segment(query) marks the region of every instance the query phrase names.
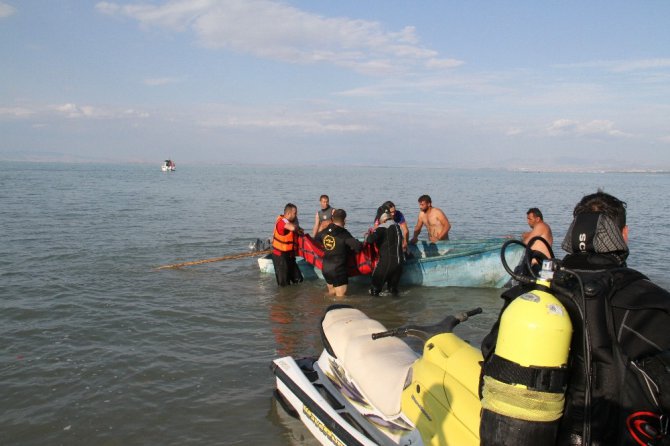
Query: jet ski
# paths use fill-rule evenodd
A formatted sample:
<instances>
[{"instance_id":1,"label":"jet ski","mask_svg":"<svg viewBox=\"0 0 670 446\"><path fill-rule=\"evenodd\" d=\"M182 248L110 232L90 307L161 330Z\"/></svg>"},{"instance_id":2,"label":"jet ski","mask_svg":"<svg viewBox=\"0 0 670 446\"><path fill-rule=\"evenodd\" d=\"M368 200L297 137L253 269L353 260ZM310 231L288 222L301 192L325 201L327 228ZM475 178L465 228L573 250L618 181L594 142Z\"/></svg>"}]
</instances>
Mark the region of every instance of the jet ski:
<instances>
[{"instance_id":1,"label":"jet ski","mask_svg":"<svg viewBox=\"0 0 670 446\"><path fill-rule=\"evenodd\" d=\"M479 414L481 407L478 394L480 352L453 333L453 328L473 315L481 313L481 308L446 318L434 326L407 326L389 330L357 309L344 305L334 305L327 309L321 325L325 349L319 357L296 359L285 357L273 361L273 371L276 377L275 396L288 413L300 419L315 437L323 444L366 445L423 445L422 435L439 436L442 431L449 431L449 442L439 440L440 444L469 445L479 444ZM414 336L427 341L420 357L399 337Z\"/></svg>"},{"instance_id":2,"label":"jet ski","mask_svg":"<svg viewBox=\"0 0 670 446\"><path fill-rule=\"evenodd\" d=\"M508 342L499 349L503 364L487 376L487 368L482 372L483 353L452 332L457 325L482 312L481 307L449 316L433 326L407 325L389 330L357 309L347 305L333 305L327 309L319 327L324 349L319 356L301 358L285 357L274 360L271 367L276 379L275 397L287 413L300 420L321 444L328 445L448 445L467 446L480 444L480 422L485 415L488 426L512 426L516 433L510 444L538 444L542 436L523 436L537 426L554 426L562 415L562 406L557 413L544 411L545 401L562 401L564 388L538 391L528 386L508 385L502 376L509 372L562 369L566 366L572 330L569 317L557 299L548 292L553 265L550 260L543 263L537 287L507 307L500 325L499 339L505 337L520 346L516 349ZM402 338L411 336L423 341L422 353L418 354ZM542 334L552 337L552 344L534 339L537 326L547 329ZM539 405L531 410L526 406L529 392ZM538 349L542 349L543 364L532 365ZM505 263L506 270L515 278L525 280L522 276L513 273ZM480 379L483 375L483 396L480 400ZM554 313L533 310L552 308ZM531 256L527 256L529 270Z\"/></svg>"}]
</instances>

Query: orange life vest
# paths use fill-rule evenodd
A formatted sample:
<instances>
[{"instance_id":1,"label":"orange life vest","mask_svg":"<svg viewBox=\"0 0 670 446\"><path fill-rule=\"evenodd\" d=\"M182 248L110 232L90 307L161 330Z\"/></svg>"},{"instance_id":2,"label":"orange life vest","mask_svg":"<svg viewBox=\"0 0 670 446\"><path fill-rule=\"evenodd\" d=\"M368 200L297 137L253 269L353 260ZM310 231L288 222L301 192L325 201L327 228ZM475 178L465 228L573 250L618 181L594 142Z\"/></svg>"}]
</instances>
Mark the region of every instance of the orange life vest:
<instances>
[{"instance_id":1,"label":"orange life vest","mask_svg":"<svg viewBox=\"0 0 670 446\"><path fill-rule=\"evenodd\" d=\"M280 220L284 218L283 215L279 215L276 220L274 230L272 246L275 249L282 252L291 252L295 250L297 241L296 234L292 231L290 231L285 235L280 234L277 230L277 225Z\"/></svg>"}]
</instances>

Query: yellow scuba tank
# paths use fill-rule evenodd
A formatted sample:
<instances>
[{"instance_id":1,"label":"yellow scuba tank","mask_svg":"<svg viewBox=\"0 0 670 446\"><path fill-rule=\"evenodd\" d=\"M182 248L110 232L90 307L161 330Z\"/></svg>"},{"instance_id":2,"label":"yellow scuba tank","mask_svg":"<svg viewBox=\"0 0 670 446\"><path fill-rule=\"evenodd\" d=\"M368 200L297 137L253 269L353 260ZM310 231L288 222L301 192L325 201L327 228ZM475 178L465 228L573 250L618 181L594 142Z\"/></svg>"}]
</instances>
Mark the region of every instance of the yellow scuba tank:
<instances>
[{"instance_id":1,"label":"yellow scuba tank","mask_svg":"<svg viewBox=\"0 0 670 446\"><path fill-rule=\"evenodd\" d=\"M554 444L564 407L567 376L567 364L572 331L572 325L566 309L549 291L552 263L545 261L535 289L514 299L502 314L494 355L483 365L482 414L480 428L481 445Z\"/></svg>"}]
</instances>

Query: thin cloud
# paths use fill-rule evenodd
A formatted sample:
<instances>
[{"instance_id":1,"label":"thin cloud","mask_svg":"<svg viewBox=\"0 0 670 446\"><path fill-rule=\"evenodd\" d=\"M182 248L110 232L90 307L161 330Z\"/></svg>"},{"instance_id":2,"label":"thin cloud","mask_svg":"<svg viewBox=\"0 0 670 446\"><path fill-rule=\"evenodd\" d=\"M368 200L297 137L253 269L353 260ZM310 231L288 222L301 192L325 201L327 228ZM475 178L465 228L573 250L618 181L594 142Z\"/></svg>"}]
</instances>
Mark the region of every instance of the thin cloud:
<instances>
[{"instance_id":1,"label":"thin cloud","mask_svg":"<svg viewBox=\"0 0 670 446\"><path fill-rule=\"evenodd\" d=\"M509 128L505 131L505 135L508 136L515 136L523 134L524 132L521 128L515 127L511 127L513 128Z\"/></svg>"},{"instance_id":2,"label":"thin cloud","mask_svg":"<svg viewBox=\"0 0 670 446\"><path fill-rule=\"evenodd\" d=\"M4 2L0 2L0 19L8 17L12 15L16 12L16 8Z\"/></svg>"},{"instance_id":3,"label":"thin cloud","mask_svg":"<svg viewBox=\"0 0 670 446\"><path fill-rule=\"evenodd\" d=\"M421 46L414 27L407 26L396 32L388 31L378 22L340 17L327 17L303 11L285 4L268 0L235 0L224 2L209 0L175 0L162 5L139 4L123 5L112 2L99 2L96 6L98 11L105 14L130 17L140 22L144 27L157 27L180 31L192 30L197 36L201 44L207 47L227 49L264 58L299 64L328 63L369 75L383 75L404 73L418 67L426 67L432 69L453 69L464 62L453 59L441 59L437 51Z\"/></svg>"},{"instance_id":4,"label":"thin cloud","mask_svg":"<svg viewBox=\"0 0 670 446\"><path fill-rule=\"evenodd\" d=\"M52 114L70 119L113 119L146 118L151 117L149 113L145 111L132 109L120 109L87 105L80 105L72 103L66 103L64 104L50 105L40 109L39 112L43 113Z\"/></svg>"},{"instance_id":5,"label":"thin cloud","mask_svg":"<svg viewBox=\"0 0 670 446\"><path fill-rule=\"evenodd\" d=\"M355 114L348 110L337 109L333 110L307 111L291 111L284 109L267 110L263 112L253 109L232 107L220 105L210 105L204 110L199 110L196 115L204 116L196 121L198 126L205 128L225 128L243 130L253 130L260 129L274 131L288 130L292 133L298 132L308 134L326 134L363 133L371 130L370 126L361 122Z\"/></svg>"},{"instance_id":6,"label":"thin cloud","mask_svg":"<svg viewBox=\"0 0 670 446\"><path fill-rule=\"evenodd\" d=\"M160 86L178 83L182 82L182 78L168 77L163 77L159 78L150 78L144 79L143 83L148 86L154 87L156 86Z\"/></svg>"},{"instance_id":7,"label":"thin cloud","mask_svg":"<svg viewBox=\"0 0 670 446\"><path fill-rule=\"evenodd\" d=\"M21 118L31 116L36 112L28 108L20 107L0 107L0 116L8 116L16 118Z\"/></svg>"},{"instance_id":8,"label":"thin cloud","mask_svg":"<svg viewBox=\"0 0 670 446\"><path fill-rule=\"evenodd\" d=\"M432 69L451 69L456 68L463 65L465 62L455 59L441 59L433 58L426 61L425 64L426 67Z\"/></svg>"},{"instance_id":9,"label":"thin cloud","mask_svg":"<svg viewBox=\"0 0 670 446\"><path fill-rule=\"evenodd\" d=\"M670 58L651 58L649 59L619 60L603 60L569 64L554 65L559 68L596 68L617 73L670 68Z\"/></svg>"},{"instance_id":10,"label":"thin cloud","mask_svg":"<svg viewBox=\"0 0 670 446\"><path fill-rule=\"evenodd\" d=\"M614 122L607 120L594 120L587 122L583 122L567 119L560 119L553 122L547 129L547 133L551 136L587 136L630 137L634 135L623 132L614 128Z\"/></svg>"}]
</instances>

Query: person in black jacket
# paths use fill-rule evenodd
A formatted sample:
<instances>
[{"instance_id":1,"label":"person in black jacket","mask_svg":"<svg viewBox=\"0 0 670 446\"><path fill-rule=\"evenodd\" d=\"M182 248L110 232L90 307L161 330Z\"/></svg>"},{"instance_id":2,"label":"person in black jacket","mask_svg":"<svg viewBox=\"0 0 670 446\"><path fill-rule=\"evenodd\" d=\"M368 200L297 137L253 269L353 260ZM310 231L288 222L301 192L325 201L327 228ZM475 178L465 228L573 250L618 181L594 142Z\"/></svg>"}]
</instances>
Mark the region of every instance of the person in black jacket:
<instances>
[{"instance_id":1,"label":"person in black jacket","mask_svg":"<svg viewBox=\"0 0 670 446\"><path fill-rule=\"evenodd\" d=\"M570 314L574 329L571 351L570 375L564 415L558 445L661 445L670 444L667 420L670 409L670 374L670 293L651 282L644 274L627 267L626 260L629 254L626 218L626 203L602 191L582 197L573 212L574 219L561 246L568 253L561 266L570 273L555 276L555 282L567 291L566 295L558 294ZM580 313L584 314L589 324L581 322Z\"/></svg>"},{"instance_id":2,"label":"person in black jacket","mask_svg":"<svg viewBox=\"0 0 670 446\"><path fill-rule=\"evenodd\" d=\"M564 412L558 428L556 446L653 446L670 444L667 419L670 411L670 293L652 282L643 274L627 266L628 249L628 227L626 223L626 203L611 195L599 191L582 198L573 211L574 218L561 245L567 253L554 275L551 290L567 310L572 322L573 332L568 363L565 370L567 381ZM483 369L487 368L494 358L500 318L482 343ZM509 304L535 286L520 284L502 293L505 300L501 316ZM480 432L483 445L493 444L485 440L488 436ZM551 382L561 381L552 377Z\"/></svg>"},{"instance_id":3,"label":"person in black jacket","mask_svg":"<svg viewBox=\"0 0 670 446\"><path fill-rule=\"evenodd\" d=\"M382 290L385 283L388 284L388 290L393 295L398 295L398 285L402 272L402 265L404 261L403 244L404 237L400 226L395 222L391 213L387 211L382 213L379 219L379 225L367 237L366 241L369 243L375 243L377 247L379 255L379 260L372 274L372 285L369 291L371 295L378 296Z\"/></svg>"},{"instance_id":4,"label":"person in black jacket","mask_svg":"<svg viewBox=\"0 0 670 446\"><path fill-rule=\"evenodd\" d=\"M321 242L324 248L323 266L322 271L328 287L328 294L340 297L346 295L348 284L348 271L347 264L350 253L362 251L362 243L356 239L344 228L346 219L346 212L342 209L335 209L332 215L332 223L322 231L317 234L315 240Z\"/></svg>"}]
</instances>

